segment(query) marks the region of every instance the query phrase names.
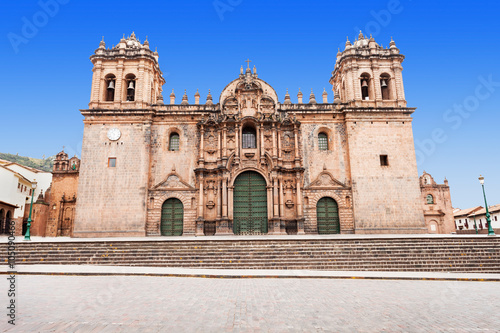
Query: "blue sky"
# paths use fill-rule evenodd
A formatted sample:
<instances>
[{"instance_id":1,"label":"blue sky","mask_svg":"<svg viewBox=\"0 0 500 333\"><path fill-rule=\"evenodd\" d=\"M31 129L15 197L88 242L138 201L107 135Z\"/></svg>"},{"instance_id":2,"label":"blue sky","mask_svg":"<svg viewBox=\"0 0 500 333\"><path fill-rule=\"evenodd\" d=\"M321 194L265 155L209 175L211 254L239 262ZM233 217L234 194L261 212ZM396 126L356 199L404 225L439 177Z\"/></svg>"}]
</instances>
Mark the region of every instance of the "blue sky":
<instances>
[{"instance_id":1,"label":"blue sky","mask_svg":"<svg viewBox=\"0 0 500 333\"><path fill-rule=\"evenodd\" d=\"M265 1L257 0L159 1L28 0L1 2L0 33L1 59L3 64L0 145L0 151L35 157L55 155L64 145L70 154L79 154L83 130L82 117L79 110L88 107L92 74L90 58L103 36L107 46L115 45L125 32L128 36L133 30L142 41L147 35L151 48L158 48L161 68L165 77L164 94L166 102L171 89L175 89L179 101L186 88L191 102L198 88L204 101L209 88L217 101L222 88L238 75L240 67L248 57L257 68L259 76L274 87L282 101L287 87L295 102L299 86L307 95L312 87L318 99L325 87L332 97L328 81L333 68L338 47L343 46L347 35L352 42L361 28L365 34L372 34L378 43L387 47L392 35L401 53L405 55L403 76L408 105L416 108L413 125L420 174L425 170L433 175L440 184L446 176L451 187L453 206L463 208L484 204L477 176L484 174L489 205L500 203L499 145L500 101L500 72L498 64L500 49L498 14L500 7L495 1L447 2L405 0L375 1Z\"/></svg>"}]
</instances>

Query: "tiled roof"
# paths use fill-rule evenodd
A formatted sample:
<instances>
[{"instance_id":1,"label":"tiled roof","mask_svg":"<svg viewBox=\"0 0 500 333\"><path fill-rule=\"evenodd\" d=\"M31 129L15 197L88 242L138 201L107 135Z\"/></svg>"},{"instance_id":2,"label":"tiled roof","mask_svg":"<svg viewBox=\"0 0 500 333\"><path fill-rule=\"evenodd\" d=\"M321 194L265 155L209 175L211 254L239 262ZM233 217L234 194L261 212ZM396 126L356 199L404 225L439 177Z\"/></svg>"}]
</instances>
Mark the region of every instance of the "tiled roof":
<instances>
[{"instance_id":1,"label":"tiled roof","mask_svg":"<svg viewBox=\"0 0 500 333\"><path fill-rule=\"evenodd\" d=\"M468 215L482 208L482 206L476 206L476 207L460 210L454 213L454 215L455 217L460 216Z\"/></svg>"},{"instance_id":2,"label":"tiled roof","mask_svg":"<svg viewBox=\"0 0 500 333\"><path fill-rule=\"evenodd\" d=\"M498 205L490 206L489 205L488 209L490 213L490 214L495 212L499 212L500 210L500 204L496 204ZM486 213L486 209L484 208L482 208L474 213L477 215L485 215Z\"/></svg>"},{"instance_id":3,"label":"tiled roof","mask_svg":"<svg viewBox=\"0 0 500 333\"><path fill-rule=\"evenodd\" d=\"M22 175L15 171L3 165L0 165L0 168L2 168L9 171L10 172L11 172L20 178L31 184L32 184L32 181L31 181Z\"/></svg>"}]
</instances>

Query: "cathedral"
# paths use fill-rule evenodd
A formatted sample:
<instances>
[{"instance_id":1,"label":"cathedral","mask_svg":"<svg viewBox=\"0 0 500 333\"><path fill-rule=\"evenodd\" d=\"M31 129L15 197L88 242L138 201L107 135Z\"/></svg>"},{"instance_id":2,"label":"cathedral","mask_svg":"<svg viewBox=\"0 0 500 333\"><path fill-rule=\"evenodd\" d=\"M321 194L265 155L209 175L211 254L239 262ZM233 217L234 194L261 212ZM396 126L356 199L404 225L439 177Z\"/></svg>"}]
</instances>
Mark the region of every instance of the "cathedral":
<instances>
[{"instance_id":1,"label":"cathedral","mask_svg":"<svg viewBox=\"0 0 500 333\"><path fill-rule=\"evenodd\" d=\"M412 114L416 108L407 107L402 76L403 56L392 39L387 49L361 33L353 43L348 40L343 51L338 53L330 79L334 100L329 102L326 90L318 101L312 92L306 102L300 89L294 104L287 90L282 100L272 86L258 75L255 67L243 66L218 97L209 94L203 104L197 91L192 104L185 92L179 104L173 91L165 102L161 88L165 83L160 67L158 52L150 50L148 41L141 42L134 34L108 49L103 40L92 56L93 74L89 108L80 111L84 117L84 131L73 232L74 237L215 235L362 234L427 233L420 182L417 169L412 129Z\"/></svg>"}]
</instances>

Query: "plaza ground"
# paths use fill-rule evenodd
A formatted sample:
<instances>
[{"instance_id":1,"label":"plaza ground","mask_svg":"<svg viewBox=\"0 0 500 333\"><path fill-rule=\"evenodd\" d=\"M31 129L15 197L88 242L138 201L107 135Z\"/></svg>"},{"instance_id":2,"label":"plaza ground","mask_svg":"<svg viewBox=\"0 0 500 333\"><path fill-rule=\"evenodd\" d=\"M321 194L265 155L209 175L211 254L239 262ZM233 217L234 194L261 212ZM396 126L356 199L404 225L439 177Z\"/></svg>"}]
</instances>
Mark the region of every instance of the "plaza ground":
<instances>
[{"instance_id":1,"label":"plaza ground","mask_svg":"<svg viewBox=\"0 0 500 333\"><path fill-rule=\"evenodd\" d=\"M206 278L151 276L91 276L17 275L17 315L15 328L8 325L5 314L0 325L1 331L16 332L382 332L498 332L500 325L500 316L497 310L500 303L500 282L342 279L290 278L285 279L269 278L224 279ZM4 274L0 286L3 290L7 290L7 282ZM2 304L7 304L6 292L1 292Z\"/></svg>"}]
</instances>

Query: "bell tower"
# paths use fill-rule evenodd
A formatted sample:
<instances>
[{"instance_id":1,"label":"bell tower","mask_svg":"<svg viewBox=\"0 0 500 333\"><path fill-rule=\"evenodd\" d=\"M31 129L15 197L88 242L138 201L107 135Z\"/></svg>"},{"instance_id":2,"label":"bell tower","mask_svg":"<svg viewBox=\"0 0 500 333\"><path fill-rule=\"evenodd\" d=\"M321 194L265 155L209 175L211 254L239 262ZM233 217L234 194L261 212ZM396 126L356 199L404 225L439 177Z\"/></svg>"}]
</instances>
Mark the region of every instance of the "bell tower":
<instances>
[{"instance_id":1,"label":"bell tower","mask_svg":"<svg viewBox=\"0 0 500 333\"><path fill-rule=\"evenodd\" d=\"M91 96L89 109L135 109L146 108L153 104L161 103L162 86L165 82L158 61L158 52L149 50L149 43L147 39L142 44L133 32L128 38L123 37L117 45L107 49L104 40L100 42L99 47L89 59L94 63Z\"/></svg>"},{"instance_id":2,"label":"bell tower","mask_svg":"<svg viewBox=\"0 0 500 333\"><path fill-rule=\"evenodd\" d=\"M330 80L339 106L344 113L355 216L355 233L427 233L421 206L421 197L414 146L411 115L416 109L408 107L405 98L402 76L402 64L404 57L391 39L389 48L385 48L376 43L372 37L367 38L361 32L353 44L347 39L345 50L337 54L336 63Z\"/></svg>"},{"instance_id":3,"label":"bell tower","mask_svg":"<svg viewBox=\"0 0 500 333\"><path fill-rule=\"evenodd\" d=\"M404 59L391 37L390 48L385 48L376 43L373 37L368 38L361 33L352 45L348 38L343 52L337 52L336 64L330 80L335 95L344 103L348 103L352 106L363 107L406 107L406 103L402 77L402 63Z\"/></svg>"}]
</instances>

